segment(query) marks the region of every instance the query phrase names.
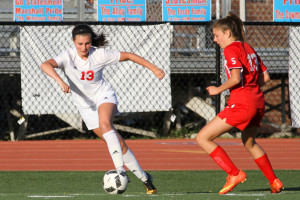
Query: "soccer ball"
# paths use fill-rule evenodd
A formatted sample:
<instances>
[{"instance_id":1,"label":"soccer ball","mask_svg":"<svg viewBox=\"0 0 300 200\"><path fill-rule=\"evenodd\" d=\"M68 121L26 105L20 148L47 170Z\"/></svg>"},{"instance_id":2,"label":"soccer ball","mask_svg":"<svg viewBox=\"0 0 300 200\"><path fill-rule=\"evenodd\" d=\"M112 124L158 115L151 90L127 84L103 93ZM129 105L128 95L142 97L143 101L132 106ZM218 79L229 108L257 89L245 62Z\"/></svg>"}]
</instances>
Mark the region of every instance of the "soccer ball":
<instances>
[{"instance_id":1,"label":"soccer ball","mask_svg":"<svg viewBox=\"0 0 300 200\"><path fill-rule=\"evenodd\" d=\"M102 185L104 190L109 194L121 194L125 192L128 184L128 178L125 172L119 173L115 170L112 170L108 171L104 174L103 181Z\"/></svg>"}]
</instances>

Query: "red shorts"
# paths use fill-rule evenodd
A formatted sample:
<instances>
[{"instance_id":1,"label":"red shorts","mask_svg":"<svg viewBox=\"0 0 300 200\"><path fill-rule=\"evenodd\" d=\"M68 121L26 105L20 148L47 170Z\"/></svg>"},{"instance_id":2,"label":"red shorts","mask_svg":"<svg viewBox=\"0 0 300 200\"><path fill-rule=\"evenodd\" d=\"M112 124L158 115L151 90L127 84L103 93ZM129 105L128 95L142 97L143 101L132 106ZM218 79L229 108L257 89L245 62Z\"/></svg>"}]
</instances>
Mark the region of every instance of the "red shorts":
<instances>
[{"instance_id":1,"label":"red shorts","mask_svg":"<svg viewBox=\"0 0 300 200\"><path fill-rule=\"evenodd\" d=\"M241 104L234 104L224 107L226 108L217 115L222 119L226 118L226 123L239 129L242 131L247 127L255 126L259 127L264 114L265 110L260 108L256 108L252 106Z\"/></svg>"}]
</instances>

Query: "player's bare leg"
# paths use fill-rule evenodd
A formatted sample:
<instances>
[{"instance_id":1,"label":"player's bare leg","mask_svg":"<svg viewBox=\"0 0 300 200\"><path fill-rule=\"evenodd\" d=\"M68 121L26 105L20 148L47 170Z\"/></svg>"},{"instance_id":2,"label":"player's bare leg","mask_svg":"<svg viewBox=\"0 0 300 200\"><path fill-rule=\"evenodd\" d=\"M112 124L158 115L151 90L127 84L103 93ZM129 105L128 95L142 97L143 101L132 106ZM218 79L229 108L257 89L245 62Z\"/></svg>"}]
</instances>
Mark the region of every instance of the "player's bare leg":
<instances>
[{"instance_id":1,"label":"player's bare leg","mask_svg":"<svg viewBox=\"0 0 300 200\"><path fill-rule=\"evenodd\" d=\"M215 150L218 146L213 140L224 133L232 129L233 127L230 125L226 123L226 119L223 119L223 120L217 116L216 117L205 125L199 132L196 138L196 140L197 142L204 151L209 154Z\"/></svg>"},{"instance_id":2,"label":"player's bare leg","mask_svg":"<svg viewBox=\"0 0 300 200\"><path fill-rule=\"evenodd\" d=\"M123 156L122 159L127 168L138 178L143 182L146 188L147 192L147 194L153 194L157 193L157 191L152 182L153 180L152 176L143 170L140 166L133 153L128 147L125 142L123 138L115 129L112 122L116 112L116 108L115 104L107 103L105 103L100 106L98 110L100 127L99 128L94 130L95 133L102 139L107 142L107 138L104 137L106 133L107 133L113 130L116 135L117 135L119 142L121 146Z\"/></svg>"},{"instance_id":3,"label":"player's bare leg","mask_svg":"<svg viewBox=\"0 0 300 200\"><path fill-rule=\"evenodd\" d=\"M257 127L253 126L254 127L248 127L243 131L242 138L243 143L245 147L249 152L252 156L256 163L259 167L265 176L269 181L272 193L280 193L283 188L283 185L281 181L276 177L270 162L266 154L260 145L257 144L255 140L257 132Z\"/></svg>"},{"instance_id":4,"label":"player's bare leg","mask_svg":"<svg viewBox=\"0 0 300 200\"><path fill-rule=\"evenodd\" d=\"M114 129L112 125L113 118L117 110L116 105L112 103L103 103L105 104L101 104L98 108L99 122L99 128L93 129L94 133L105 141L106 141L108 148L116 169L119 173L124 172L125 172L125 170L123 166L123 152L126 152L128 148L124 141L125 140L119 139L119 135Z\"/></svg>"},{"instance_id":5,"label":"player's bare leg","mask_svg":"<svg viewBox=\"0 0 300 200\"><path fill-rule=\"evenodd\" d=\"M245 147L252 156L254 160L264 155L265 153L262 148L261 148L259 144L256 143L255 139L257 132L257 127L253 126L254 127L248 127L243 131L242 136L242 141Z\"/></svg>"},{"instance_id":6,"label":"player's bare leg","mask_svg":"<svg viewBox=\"0 0 300 200\"><path fill-rule=\"evenodd\" d=\"M226 119L222 119L217 116L205 126L201 129L196 138L198 143L202 149L208 153L213 159L228 175L226 179L227 180L224 186L220 191L219 194L225 194L230 191L240 183L246 181L246 174L242 170L238 170L231 160L227 154L220 146L216 144L213 140L217 137L233 128L234 127L226 123Z\"/></svg>"}]
</instances>

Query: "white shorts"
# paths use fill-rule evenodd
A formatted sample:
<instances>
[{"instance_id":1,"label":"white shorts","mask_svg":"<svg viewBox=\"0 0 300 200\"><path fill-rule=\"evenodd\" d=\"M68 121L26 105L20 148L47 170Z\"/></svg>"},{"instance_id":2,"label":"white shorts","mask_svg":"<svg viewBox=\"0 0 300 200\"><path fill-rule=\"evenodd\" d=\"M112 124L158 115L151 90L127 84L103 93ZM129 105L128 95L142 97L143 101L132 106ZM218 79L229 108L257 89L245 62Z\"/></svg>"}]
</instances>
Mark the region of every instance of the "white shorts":
<instances>
[{"instance_id":1,"label":"white shorts","mask_svg":"<svg viewBox=\"0 0 300 200\"><path fill-rule=\"evenodd\" d=\"M107 95L102 95L97 99L96 106L95 106L88 108L79 108L79 111L83 120L85 123L89 131L97 128L99 127L99 121L98 108L101 104L106 103L112 103L118 105L117 97L116 97L115 93L106 94Z\"/></svg>"}]
</instances>

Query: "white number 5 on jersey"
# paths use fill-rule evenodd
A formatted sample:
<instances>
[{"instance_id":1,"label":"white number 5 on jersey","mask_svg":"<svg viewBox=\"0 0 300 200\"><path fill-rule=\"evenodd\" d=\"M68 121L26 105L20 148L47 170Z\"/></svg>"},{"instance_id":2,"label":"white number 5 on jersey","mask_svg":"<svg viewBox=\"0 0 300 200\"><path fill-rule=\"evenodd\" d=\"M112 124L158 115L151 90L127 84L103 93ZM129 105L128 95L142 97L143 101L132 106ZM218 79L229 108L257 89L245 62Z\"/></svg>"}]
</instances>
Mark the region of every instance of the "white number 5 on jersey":
<instances>
[{"instance_id":1,"label":"white number 5 on jersey","mask_svg":"<svg viewBox=\"0 0 300 200\"><path fill-rule=\"evenodd\" d=\"M236 62L235 58L231 58L231 61L234 66L236 63Z\"/></svg>"}]
</instances>

